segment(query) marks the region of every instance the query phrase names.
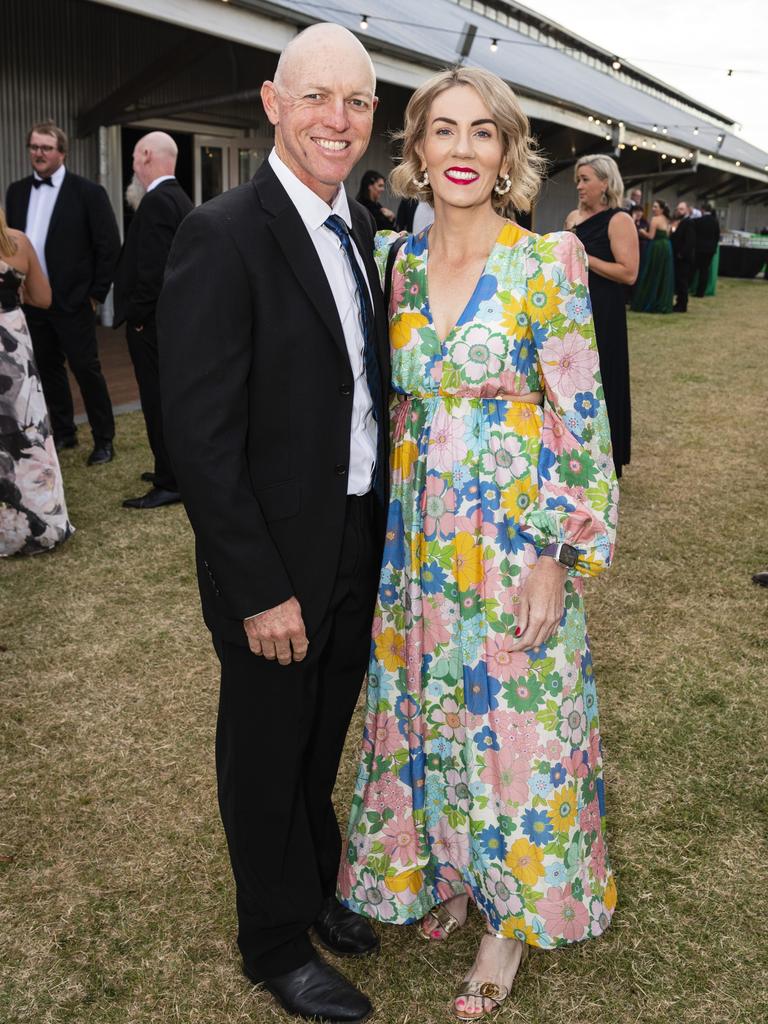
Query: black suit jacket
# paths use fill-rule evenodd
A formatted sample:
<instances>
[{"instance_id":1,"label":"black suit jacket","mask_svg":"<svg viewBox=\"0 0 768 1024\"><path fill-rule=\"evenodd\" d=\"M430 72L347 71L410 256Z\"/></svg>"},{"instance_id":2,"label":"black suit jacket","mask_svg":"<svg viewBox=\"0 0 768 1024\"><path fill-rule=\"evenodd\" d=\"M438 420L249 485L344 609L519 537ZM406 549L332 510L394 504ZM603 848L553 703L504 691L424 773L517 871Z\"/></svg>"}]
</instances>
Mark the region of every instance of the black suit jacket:
<instances>
[{"instance_id":1,"label":"black suit jacket","mask_svg":"<svg viewBox=\"0 0 768 1024\"><path fill-rule=\"evenodd\" d=\"M717 217L713 214L704 214L693 222L695 226L696 248L697 252L701 254L713 254L717 249L720 237L720 229Z\"/></svg>"},{"instance_id":2,"label":"black suit jacket","mask_svg":"<svg viewBox=\"0 0 768 1024\"><path fill-rule=\"evenodd\" d=\"M162 182L145 195L131 221L115 275L114 290L115 329L127 320L129 324L143 324L154 317L155 309L162 288L164 271L173 239L182 220L193 208L192 202L174 178Z\"/></svg>"},{"instance_id":3,"label":"black suit jacket","mask_svg":"<svg viewBox=\"0 0 768 1024\"><path fill-rule=\"evenodd\" d=\"M60 188L60 192L53 210L45 243L45 257L53 295L52 310L75 313L92 297L102 303L109 290L120 251L120 238L116 220L106 192L103 187L67 170ZM33 179L33 175L9 185L6 198L6 216L10 226L22 231L26 230L27 214Z\"/></svg>"},{"instance_id":4,"label":"black suit jacket","mask_svg":"<svg viewBox=\"0 0 768 1024\"><path fill-rule=\"evenodd\" d=\"M250 183L228 191L190 213L181 225L173 243L157 314L165 439L196 539L200 590L205 620L212 632L232 642L246 643L241 619L297 597L310 638L324 617L335 578L345 517L353 392L353 379L340 320L322 265L302 220L268 163L264 163ZM372 252L373 226L367 211L350 200L354 240L365 262L373 296L382 387L374 397L379 423L387 436L386 394L390 376L386 313ZM378 508L379 534L383 543L385 507Z\"/></svg>"},{"instance_id":5,"label":"black suit jacket","mask_svg":"<svg viewBox=\"0 0 768 1024\"><path fill-rule=\"evenodd\" d=\"M693 219L688 216L681 220L671 237L673 251L676 260L685 263L693 263L696 247L696 232Z\"/></svg>"}]
</instances>

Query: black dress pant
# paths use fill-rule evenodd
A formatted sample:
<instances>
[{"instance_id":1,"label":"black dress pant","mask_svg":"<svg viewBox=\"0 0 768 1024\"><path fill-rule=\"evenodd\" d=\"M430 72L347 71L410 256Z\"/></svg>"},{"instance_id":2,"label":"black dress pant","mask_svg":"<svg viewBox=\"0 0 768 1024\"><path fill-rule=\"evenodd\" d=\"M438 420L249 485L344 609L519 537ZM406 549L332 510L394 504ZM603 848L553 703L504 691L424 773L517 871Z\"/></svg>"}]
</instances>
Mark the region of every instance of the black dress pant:
<instances>
[{"instance_id":1,"label":"black dress pant","mask_svg":"<svg viewBox=\"0 0 768 1024\"><path fill-rule=\"evenodd\" d=\"M687 311L688 301L689 285L692 274L693 264L690 262L682 260L675 260L674 272L675 274L675 308L681 311Z\"/></svg>"},{"instance_id":2,"label":"black dress pant","mask_svg":"<svg viewBox=\"0 0 768 1024\"><path fill-rule=\"evenodd\" d=\"M79 386L95 444L112 441L115 431L113 412L107 385L100 366L95 328L95 317L89 302L74 313L25 307L35 357L51 421L54 438L58 442L76 439L76 431L72 396L66 369L67 361Z\"/></svg>"},{"instance_id":3,"label":"black dress pant","mask_svg":"<svg viewBox=\"0 0 768 1024\"><path fill-rule=\"evenodd\" d=\"M697 297L704 297L705 292L708 282L711 264L714 257L714 252L704 253L697 252L695 259L695 267L698 274L697 287L695 293Z\"/></svg>"},{"instance_id":4,"label":"black dress pant","mask_svg":"<svg viewBox=\"0 0 768 1024\"><path fill-rule=\"evenodd\" d=\"M310 959L313 949L307 934L325 897L335 893L342 839L331 798L345 738L367 668L370 652L372 619L381 550L375 539L372 496L348 498L343 543L330 605L317 631L310 637L307 659L284 666L251 653L249 648L213 639L221 664L221 685L216 747L219 804L235 877L240 951L252 977L269 978L298 968Z\"/></svg>"},{"instance_id":5,"label":"black dress pant","mask_svg":"<svg viewBox=\"0 0 768 1024\"><path fill-rule=\"evenodd\" d=\"M154 320L148 320L140 331L129 324L126 328L126 336L138 386L149 444L154 458L154 486L176 492L178 488L165 445L163 432L158 360L157 335Z\"/></svg>"}]
</instances>

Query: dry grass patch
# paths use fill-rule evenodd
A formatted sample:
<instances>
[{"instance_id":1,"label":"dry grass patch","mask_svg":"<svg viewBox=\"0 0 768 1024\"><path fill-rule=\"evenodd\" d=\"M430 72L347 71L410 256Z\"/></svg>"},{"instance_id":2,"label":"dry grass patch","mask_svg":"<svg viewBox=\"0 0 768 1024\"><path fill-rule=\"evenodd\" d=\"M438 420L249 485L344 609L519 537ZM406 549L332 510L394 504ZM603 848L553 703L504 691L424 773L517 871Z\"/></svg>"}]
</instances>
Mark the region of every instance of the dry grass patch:
<instances>
[{"instance_id":1,"label":"dry grass patch","mask_svg":"<svg viewBox=\"0 0 768 1024\"><path fill-rule=\"evenodd\" d=\"M768 284L725 280L716 299L692 300L688 317L630 316L635 424L634 459L623 486L619 549L614 570L591 585L588 599L606 748L610 841L620 887L620 907L606 938L574 949L532 956L501 1019L532 1024L759 1024L768 1001L768 930L766 926L766 685L768 593L750 584L750 573L768 565L766 534L765 324L768 319ZM149 467L140 415L120 417L116 462L87 471L82 449L63 456L68 498L77 533L60 551L0 565L0 729L2 810L0 834L0 1020L9 1024L265 1024L289 1019L238 975L231 877L215 803L213 744L217 691L216 664L199 617L189 529L180 507L145 514L121 509L121 498L142 492L138 474ZM448 994L471 961L482 923L477 916L445 947L426 945L409 929L383 928L383 952L374 962L344 963L342 968L374 996L380 1024L430 1024L449 1020ZM337 794L344 813L354 779L359 717L349 738Z\"/></svg>"}]
</instances>

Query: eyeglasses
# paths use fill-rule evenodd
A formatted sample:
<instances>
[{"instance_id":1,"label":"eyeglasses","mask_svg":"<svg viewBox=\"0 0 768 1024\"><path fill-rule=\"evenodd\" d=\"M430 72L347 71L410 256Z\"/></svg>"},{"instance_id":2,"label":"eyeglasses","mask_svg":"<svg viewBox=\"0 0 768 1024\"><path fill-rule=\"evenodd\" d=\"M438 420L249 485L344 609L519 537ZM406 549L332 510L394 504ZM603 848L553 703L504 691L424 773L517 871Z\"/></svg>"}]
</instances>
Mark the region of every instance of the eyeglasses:
<instances>
[{"instance_id":1,"label":"eyeglasses","mask_svg":"<svg viewBox=\"0 0 768 1024\"><path fill-rule=\"evenodd\" d=\"M45 154L51 153L58 148L54 145L45 145L29 144L27 148L31 152L39 152Z\"/></svg>"}]
</instances>

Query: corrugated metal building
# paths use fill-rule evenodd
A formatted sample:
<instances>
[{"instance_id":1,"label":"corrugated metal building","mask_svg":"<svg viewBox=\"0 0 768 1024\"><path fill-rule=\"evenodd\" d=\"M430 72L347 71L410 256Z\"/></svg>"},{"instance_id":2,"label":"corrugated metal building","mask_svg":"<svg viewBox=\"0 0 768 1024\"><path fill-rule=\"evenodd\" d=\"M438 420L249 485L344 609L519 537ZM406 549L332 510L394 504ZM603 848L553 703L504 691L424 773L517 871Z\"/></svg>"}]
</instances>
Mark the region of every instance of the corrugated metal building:
<instances>
[{"instance_id":1,"label":"corrugated metal building","mask_svg":"<svg viewBox=\"0 0 768 1024\"><path fill-rule=\"evenodd\" d=\"M731 120L636 69L618 64L614 56L507 0L392 0L361 29L361 0L334 0L327 6L316 2L229 0L3 0L4 59L0 75L0 190L29 171L24 143L30 123L51 116L71 134L70 168L102 182L120 211L134 142L147 129L160 127L172 132L180 145L179 177L197 203L249 177L271 146L271 132L258 99L259 85L273 73L277 54L298 28L319 20L336 20L359 34L371 52L378 73L380 102L372 145L349 185L353 191L363 171L372 166L386 173L393 161L388 132L399 126L411 89L435 70L455 62L466 25L474 26L474 39L466 61L496 71L514 86L552 163L552 174L533 216L537 230L556 229L575 201L571 169L575 156L596 150L616 153L627 184L643 183L646 191L676 202L679 197L714 200L727 227L755 229L768 223L768 155L741 140Z\"/></svg>"}]
</instances>

